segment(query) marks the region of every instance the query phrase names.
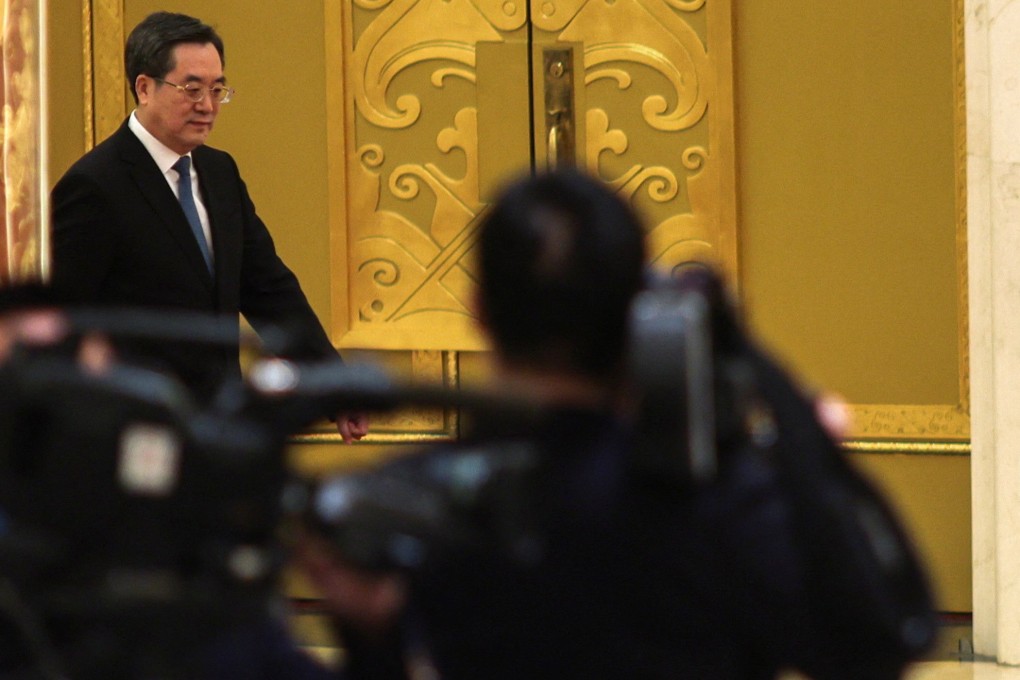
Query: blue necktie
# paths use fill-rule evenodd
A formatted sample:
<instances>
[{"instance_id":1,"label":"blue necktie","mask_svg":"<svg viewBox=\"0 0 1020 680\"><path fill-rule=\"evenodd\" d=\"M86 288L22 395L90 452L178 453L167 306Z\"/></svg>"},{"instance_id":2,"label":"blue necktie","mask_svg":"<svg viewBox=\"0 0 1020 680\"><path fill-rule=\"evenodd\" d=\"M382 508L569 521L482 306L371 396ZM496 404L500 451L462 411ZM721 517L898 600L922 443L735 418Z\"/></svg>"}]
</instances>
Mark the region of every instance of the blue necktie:
<instances>
[{"instance_id":1,"label":"blue necktie","mask_svg":"<svg viewBox=\"0 0 1020 680\"><path fill-rule=\"evenodd\" d=\"M208 269L211 274L213 270L212 256L201 223L193 195L190 171L191 160L189 156L183 156L172 166L178 173L178 196L181 206L194 234L206 263Z\"/></svg>"}]
</instances>

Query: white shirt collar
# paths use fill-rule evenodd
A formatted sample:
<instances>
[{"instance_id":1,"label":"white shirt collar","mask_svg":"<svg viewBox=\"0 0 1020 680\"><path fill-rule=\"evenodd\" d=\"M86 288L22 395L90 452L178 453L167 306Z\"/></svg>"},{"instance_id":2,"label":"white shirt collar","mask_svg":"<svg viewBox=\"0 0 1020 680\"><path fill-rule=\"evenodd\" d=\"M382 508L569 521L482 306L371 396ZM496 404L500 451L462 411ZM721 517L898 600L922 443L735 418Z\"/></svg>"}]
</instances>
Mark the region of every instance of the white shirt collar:
<instances>
[{"instance_id":1,"label":"white shirt collar","mask_svg":"<svg viewBox=\"0 0 1020 680\"><path fill-rule=\"evenodd\" d=\"M163 174L168 172L181 156L161 142L146 129L137 118L135 110L129 117L128 126L145 147L152 157Z\"/></svg>"}]
</instances>

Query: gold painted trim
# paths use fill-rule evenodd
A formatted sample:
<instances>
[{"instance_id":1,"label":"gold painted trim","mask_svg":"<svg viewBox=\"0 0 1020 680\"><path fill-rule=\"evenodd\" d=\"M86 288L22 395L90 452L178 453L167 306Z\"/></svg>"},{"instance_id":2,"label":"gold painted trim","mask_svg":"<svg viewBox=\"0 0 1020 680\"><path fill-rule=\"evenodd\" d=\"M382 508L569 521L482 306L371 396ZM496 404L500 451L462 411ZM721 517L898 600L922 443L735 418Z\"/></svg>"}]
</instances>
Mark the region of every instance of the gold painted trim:
<instances>
[{"instance_id":1,"label":"gold painted trim","mask_svg":"<svg viewBox=\"0 0 1020 680\"><path fill-rule=\"evenodd\" d=\"M915 453L941 452L950 446L954 455L968 455L969 449L970 422L969 330L967 214L966 79L964 39L965 31L964 0L952 0L953 117L954 139L954 185L955 197L958 355L959 392L957 404L914 405L850 405L852 438L866 440L873 438L888 439L887 443L877 445L884 451L893 450L893 444ZM943 444L937 440L953 439L961 443Z\"/></svg>"},{"instance_id":2,"label":"gold painted trim","mask_svg":"<svg viewBox=\"0 0 1020 680\"><path fill-rule=\"evenodd\" d=\"M47 281L50 276L51 265L50 224L50 200L49 195L50 183L49 170L50 144L47 132L50 124L50 94L47 86L50 81L48 51L46 47L46 37L49 33L49 12L46 0L36 0L35 5L37 24L36 34L37 56L35 75L38 94L38 126L36 133L38 146L35 178L38 212L34 237L36 241L34 264L38 277L43 281Z\"/></svg>"},{"instance_id":3,"label":"gold painted trim","mask_svg":"<svg viewBox=\"0 0 1020 680\"><path fill-rule=\"evenodd\" d=\"M443 409L442 428L431 427L422 419L415 421L412 414L409 427L398 430L373 429L366 437L359 441L357 445L429 443L454 441L458 438L460 427L460 411L452 407ZM442 352L438 362L430 358L435 352L413 352L412 357L412 372L414 380L429 384L440 384L448 389L455 390L459 384L459 357L457 352ZM330 426L329 428L295 434L288 438L289 444L343 444L343 438Z\"/></svg>"},{"instance_id":4,"label":"gold painted trim","mask_svg":"<svg viewBox=\"0 0 1020 680\"><path fill-rule=\"evenodd\" d=\"M953 0L953 63L955 71L954 89L955 192L957 213L956 226L958 295L960 398L960 408L964 413L970 414L970 387L969 364L970 358L969 335L969 292L968 259L967 151L965 32L964 0Z\"/></svg>"},{"instance_id":5,"label":"gold painted trim","mask_svg":"<svg viewBox=\"0 0 1020 680\"><path fill-rule=\"evenodd\" d=\"M842 443L842 448L847 451L855 453L875 453L954 456L969 456L971 451L971 445L967 443L921 442L914 442L892 441L888 442L851 440Z\"/></svg>"},{"instance_id":6,"label":"gold painted trim","mask_svg":"<svg viewBox=\"0 0 1020 680\"><path fill-rule=\"evenodd\" d=\"M722 165L719 177L718 196L725 198L720 203L718 216L720 227L718 231L720 236L719 247L724 263L730 273L729 282L736 294L740 292L740 258L737 171L739 160L737 156L735 87L734 38L733 6L736 0L728 2L714 3L709 6L708 21L708 33L712 48L712 58L717 64L714 70L717 80L714 106L727 113L714 116L710 142L722 157L729 158L731 162ZM701 5L696 3L691 6L691 11L699 9Z\"/></svg>"},{"instance_id":7,"label":"gold painted trim","mask_svg":"<svg viewBox=\"0 0 1020 680\"><path fill-rule=\"evenodd\" d=\"M942 405L862 404L855 404L850 407L851 428L852 438L875 440L883 439L923 441L927 440L944 441L965 441L969 438L970 416L958 406Z\"/></svg>"},{"instance_id":8,"label":"gold painted trim","mask_svg":"<svg viewBox=\"0 0 1020 680\"><path fill-rule=\"evenodd\" d=\"M325 91L326 101L326 139L328 225L331 257L330 323L329 328L334 345L339 345L339 340L348 329L349 303L347 292L348 271L347 186L348 182L346 162L347 154L353 152L348 147L347 130L353 130L353 113L347 105L344 94L345 50L346 41L351 39L341 0L324 0Z\"/></svg>"},{"instance_id":9,"label":"gold painted trim","mask_svg":"<svg viewBox=\"0 0 1020 680\"><path fill-rule=\"evenodd\" d=\"M83 0L82 16L83 20L84 91L85 147L89 150L116 130L122 122L127 112L127 92L124 83L124 13L123 0Z\"/></svg>"},{"instance_id":10,"label":"gold painted trim","mask_svg":"<svg viewBox=\"0 0 1020 680\"><path fill-rule=\"evenodd\" d=\"M455 441L456 436L449 434L403 433L380 433L369 435L355 445L386 444L404 444L419 443L423 444ZM337 433L310 433L296 435L289 438L289 444L343 444L343 438Z\"/></svg>"},{"instance_id":11,"label":"gold painted trim","mask_svg":"<svg viewBox=\"0 0 1020 680\"><path fill-rule=\"evenodd\" d=\"M91 0L82 0L83 64L84 147L87 152L95 146L94 112L93 54L92 5Z\"/></svg>"}]
</instances>

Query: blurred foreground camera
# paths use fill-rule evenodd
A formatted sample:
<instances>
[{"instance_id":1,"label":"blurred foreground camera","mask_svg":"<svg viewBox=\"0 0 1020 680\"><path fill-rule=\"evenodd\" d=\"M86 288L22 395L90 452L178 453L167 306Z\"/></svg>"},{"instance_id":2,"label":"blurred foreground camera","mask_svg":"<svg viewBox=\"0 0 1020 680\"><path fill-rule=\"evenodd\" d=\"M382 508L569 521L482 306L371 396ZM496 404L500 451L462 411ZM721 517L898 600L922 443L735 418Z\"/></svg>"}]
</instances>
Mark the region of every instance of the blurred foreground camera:
<instances>
[{"instance_id":1,"label":"blurred foreground camera","mask_svg":"<svg viewBox=\"0 0 1020 680\"><path fill-rule=\"evenodd\" d=\"M180 385L160 374L120 365L100 376L83 372L72 363L46 354L10 362L0 370L5 403L0 412L0 508L6 517L0 529L0 574L18 597L5 599L2 614L15 625L7 645L29 650L34 666L58 668L73 678L177 677L192 670L184 650L199 650L231 625L266 613L281 558L274 542L283 478L280 437L254 423L196 412ZM10 650L0 665L13 664L17 653Z\"/></svg>"},{"instance_id":2,"label":"blurred foreground camera","mask_svg":"<svg viewBox=\"0 0 1020 680\"><path fill-rule=\"evenodd\" d=\"M288 436L322 416L344 410L387 411L410 405L459 407L483 425L506 421L519 434L541 419L550 406L523 395L402 386L372 367L259 360L244 384L227 385L212 406L199 410L175 380L123 364L99 375L85 371L69 358L45 351L21 353L0 367L0 593L0 671L30 669L40 678L191 678L208 648L222 633L265 616L274 605L276 581L284 556L278 533L283 516L298 516L351 563L372 570L415 571L447 551L492 550L541 568L543 504L533 502L542 483L542 455L524 436L488 440L445 456L411 456L405 465L314 482L290 478L283 459ZM630 378L635 401L634 437L628 471L679 493L728 483L727 468L743 456L759 457L775 468L790 505L811 591L817 591L821 621L867 632L869 645L893 645L914 654L930 643L935 630L926 578L910 543L884 500L843 459L834 441L818 426L812 405L783 370L759 349L738 323L716 275L696 270L677 279L655 279L634 303L631 331ZM167 319L154 324L99 314L76 323L91 328L162 335ZM237 341L228 337L198 331L203 342Z\"/></svg>"}]
</instances>

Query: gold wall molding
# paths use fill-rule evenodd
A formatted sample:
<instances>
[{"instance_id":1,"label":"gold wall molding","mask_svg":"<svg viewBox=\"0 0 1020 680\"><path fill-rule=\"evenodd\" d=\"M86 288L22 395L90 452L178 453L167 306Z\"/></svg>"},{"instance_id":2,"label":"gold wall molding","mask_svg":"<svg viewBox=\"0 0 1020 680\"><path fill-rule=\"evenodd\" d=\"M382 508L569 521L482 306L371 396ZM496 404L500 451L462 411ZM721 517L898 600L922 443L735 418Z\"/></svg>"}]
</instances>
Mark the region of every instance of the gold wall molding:
<instances>
[{"instance_id":1,"label":"gold wall molding","mask_svg":"<svg viewBox=\"0 0 1020 680\"><path fill-rule=\"evenodd\" d=\"M969 327L967 211L966 76L964 42L965 27L964 0L952 0L952 31L954 163L958 350L958 403L945 405L851 405L851 438L860 446L866 442L875 451L927 454L945 452L960 455L969 453L970 426Z\"/></svg>"},{"instance_id":2,"label":"gold wall molding","mask_svg":"<svg viewBox=\"0 0 1020 680\"><path fill-rule=\"evenodd\" d=\"M371 414L371 433L361 441L367 444L401 444L434 442L455 440L459 435L459 411L455 408L412 407L391 413ZM411 369L408 378L411 385L437 385L455 389L459 384L458 353L421 350L411 352ZM325 424L290 438L292 442L302 444L325 444L341 443L342 439L331 424Z\"/></svg>"},{"instance_id":3,"label":"gold wall molding","mask_svg":"<svg viewBox=\"0 0 1020 680\"><path fill-rule=\"evenodd\" d=\"M471 57L470 40L514 41L524 25L520 12L502 16L494 3L480 3L470 22L459 24L456 40L443 42L446 17L418 25L420 7L416 0L335 0L327 3L328 87L332 89L329 122L333 129L330 149L347 149L347 166L332 153L330 187L338 195L345 193L348 201L334 209L334 260L334 332L344 346L388 348L427 347L451 349L480 347L467 324L471 315L463 290L439 285L443 281L467 288L472 285L470 264L458 261L473 245L471 232L485 204L476 193L478 150L472 141L482 114L469 104L442 110L425 92L409 92L403 84L412 74L438 91L461 80L460 97L470 103L471 86L487 75ZM619 162L632 147L635 126L595 100L608 95L594 86L625 92L634 88L635 75L617 63L637 62L663 79L674 91L670 99L645 96L635 114L643 126L674 131L697 125L706 105L703 93L685 97L678 82L712 83L723 109L732 109L732 35L728 3L653 1L614 3L617 13L638 11L657 18L650 33L663 47L641 51L632 35L608 48L614 26L634 26L634 21L601 21L583 13L586 3L543 4L532 8L536 32L546 39L584 44L584 164L632 200L642 200L645 211L678 200L687 205L653 221L649 236L652 253L667 267L690 260L715 261L733 273L737 268L734 204L732 165L712 165L713 154L733 154L731 120L724 120L674 154L682 162L673 168L657 162ZM969 436L965 140L962 0L953 0L953 36L958 317L959 400L953 404L851 404L853 440L917 443L910 451L943 446L942 441L965 442ZM714 9L703 29L711 34L722 66L705 72L706 52L686 26L671 34L663 26L677 27L683 13ZM391 161L400 130L420 134L415 149L436 160L427 163ZM395 321L400 313L428 312L429 308L449 310L457 319L416 326ZM448 116L449 124L424 134L423 121L432 108ZM441 161L453 155L465 159L455 174L446 170ZM413 260L418 270L410 278L398 263L401 256ZM452 341L439 335L460 323ZM428 206L417 213L406 204L416 201ZM723 205L717 216L706 206ZM399 48L401 39L414 47ZM457 2L444 5L455 12Z\"/></svg>"},{"instance_id":4,"label":"gold wall molding","mask_svg":"<svg viewBox=\"0 0 1020 680\"><path fill-rule=\"evenodd\" d=\"M880 440L905 440L960 441L969 439L970 416L959 406L863 405L854 405L851 412L851 437L857 439Z\"/></svg>"},{"instance_id":5,"label":"gold wall molding","mask_svg":"<svg viewBox=\"0 0 1020 680\"><path fill-rule=\"evenodd\" d=\"M114 132L121 124L128 110L127 94L125 84L123 51L125 38L123 0L83 0L82 5L84 84L84 133L86 150L90 149Z\"/></svg>"},{"instance_id":6,"label":"gold wall molding","mask_svg":"<svg viewBox=\"0 0 1020 680\"><path fill-rule=\"evenodd\" d=\"M95 146L94 103L94 75L92 61L93 47L92 0L82 0L82 11L83 83L84 145L86 152Z\"/></svg>"},{"instance_id":7,"label":"gold wall molding","mask_svg":"<svg viewBox=\"0 0 1020 680\"><path fill-rule=\"evenodd\" d=\"M888 442L878 442L855 440L842 443L843 450L853 453L888 454L928 455L947 456L969 456L971 451L970 443L892 441Z\"/></svg>"},{"instance_id":8,"label":"gold wall molding","mask_svg":"<svg viewBox=\"0 0 1020 680\"><path fill-rule=\"evenodd\" d=\"M969 415L970 409L970 391L969 296L968 257L967 144L965 36L966 24L964 9L964 0L953 0L953 21L954 109L953 117L955 150L954 168L955 188L958 314L959 398L959 409ZM969 418L966 432L969 438Z\"/></svg>"}]
</instances>

